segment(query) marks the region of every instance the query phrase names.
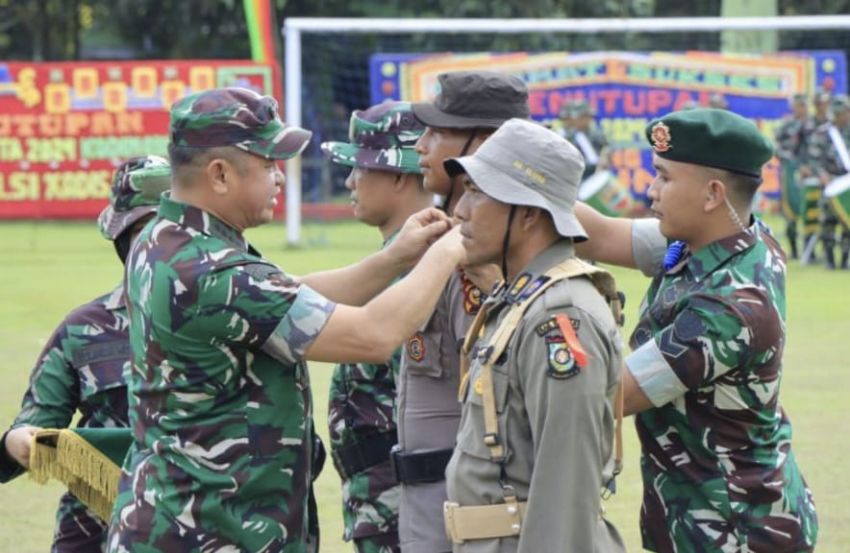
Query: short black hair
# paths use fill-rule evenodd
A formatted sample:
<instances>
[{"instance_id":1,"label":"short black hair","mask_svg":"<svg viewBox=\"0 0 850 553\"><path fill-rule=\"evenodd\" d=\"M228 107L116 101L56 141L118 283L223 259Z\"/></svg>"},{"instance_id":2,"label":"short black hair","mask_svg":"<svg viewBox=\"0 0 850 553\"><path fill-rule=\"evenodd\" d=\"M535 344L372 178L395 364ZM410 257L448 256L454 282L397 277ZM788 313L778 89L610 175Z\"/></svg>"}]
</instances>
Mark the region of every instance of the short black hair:
<instances>
[{"instance_id":1,"label":"short black hair","mask_svg":"<svg viewBox=\"0 0 850 553\"><path fill-rule=\"evenodd\" d=\"M726 170L721 170L721 175L719 180L723 181L726 186L730 196L732 203L739 207L745 207L749 209L752 203L758 189L762 183L762 178Z\"/></svg>"},{"instance_id":2,"label":"short black hair","mask_svg":"<svg viewBox=\"0 0 850 553\"><path fill-rule=\"evenodd\" d=\"M242 173L243 167L241 161L237 155L238 150L232 146L227 146L207 148L199 148L184 146L178 146L171 142L168 146L168 154L173 174L176 178L175 181L182 180L178 178L188 170L194 169L209 162L212 158L222 158L234 165L237 171Z\"/></svg>"}]
</instances>

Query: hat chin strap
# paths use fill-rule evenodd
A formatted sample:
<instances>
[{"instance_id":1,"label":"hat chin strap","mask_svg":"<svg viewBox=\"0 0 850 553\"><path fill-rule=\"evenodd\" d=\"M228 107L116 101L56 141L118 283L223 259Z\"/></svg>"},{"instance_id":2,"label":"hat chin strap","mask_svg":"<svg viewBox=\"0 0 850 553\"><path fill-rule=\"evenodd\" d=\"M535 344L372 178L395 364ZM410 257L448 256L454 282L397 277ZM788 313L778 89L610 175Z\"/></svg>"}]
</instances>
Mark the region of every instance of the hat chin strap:
<instances>
[{"instance_id":1,"label":"hat chin strap","mask_svg":"<svg viewBox=\"0 0 850 553\"><path fill-rule=\"evenodd\" d=\"M503 241L501 256L501 270L503 279L506 285L508 281L507 268L507 256L512 224L516 211L517 205L511 204L506 229Z\"/></svg>"},{"instance_id":2,"label":"hat chin strap","mask_svg":"<svg viewBox=\"0 0 850 553\"><path fill-rule=\"evenodd\" d=\"M450 178L450 188L440 209L448 215L449 208L454 190L454 183L457 176ZM458 157L462 157L466 155L473 141L477 135L476 129L473 129L471 134L465 143L458 156Z\"/></svg>"}]
</instances>

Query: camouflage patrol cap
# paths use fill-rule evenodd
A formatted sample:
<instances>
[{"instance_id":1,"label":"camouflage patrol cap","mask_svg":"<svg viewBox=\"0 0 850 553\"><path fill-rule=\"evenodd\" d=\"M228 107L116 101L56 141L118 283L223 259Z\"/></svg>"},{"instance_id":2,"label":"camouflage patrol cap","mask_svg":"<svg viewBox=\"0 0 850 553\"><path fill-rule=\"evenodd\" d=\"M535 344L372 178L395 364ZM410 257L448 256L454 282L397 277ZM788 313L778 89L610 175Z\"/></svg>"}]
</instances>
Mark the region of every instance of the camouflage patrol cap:
<instances>
[{"instance_id":1,"label":"camouflage patrol cap","mask_svg":"<svg viewBox=\"0 0 850 553\"><path fill-rule=\"evenodd\" d=\"M832 100L831 108L834 113L841 113L850 110L850 98L845 95L836 95Z\"/></svg>"},{"instance_id":2,"label":"camouflage patrol cap","mask_svg":"<svg viewBox=\"0 0 850 553\"><path fill-rule=\"evenodd\" d=\"M568 119L574 117L573 107L576 100L568 100L563 102L559 110L559 118L564 119Z\"/></svg>"},{"instance_id":3,"label":"camouflage patrol cap","mask_svg":"<svg viewBox=\"0 0 850 553\"><path fill-rule=\"evenodd\" d=\"M804 93L797 93L792 96L789 103L794 104L808 104L808 95Z\"/></svg>"},{"instance_id":4,"label":"camouflage patrol cap","mask_svg":"<svg viewBox=\"0 0 850 553\"><path fill-rule=\"evenodd\" d=\"M341 142L326 142L321 145L322 151L336 163L347 166L383 170L398 173L421 173L418 154L415 150L415 144L424 131L424 125L413 115L410 102L387 102L370 107L364 111L353 111L349 127L349 143Z\"/></svg>"},{"instance_id":5,"label":"camouflage patrol cap","mask_svg":"<svg viewBox=\"0 0 850 553\"><path fill-rule=\"evenodd\" d=\"M818 90L814 96L813 102L816 104L828 104L831 100L831 95L828 91Z\"/></svg>"},{"instance_id":6,"label":"camouflage patrol cap","mask_svg":"<svg viewBox=\"0 0 850 553\"><path fill-rule=\"evenodd\" d=\"M649 123L645 130L646 137L658 157L674 161L722 169L754 177L761 177L762 167L774 154L773 144L764 137L753 122L728 110L704 108L673 112Z\"/></svg>"},{"instance_id":7,"label":"camouflage patrol cap","mask_svg":"<svg viewBox=\"0 0 850 553\"><path fill-rule=\"evenodd\" d=\"M171 178L171 169L168 161L160 156L149 155L129 159L119 166L113 177L110 189L109 205L100 214L98 220L99 229L104 237L113 241L144 216L156 212L162 192L170 188Z\"/></svg>"},{"instance_id":8,"label":"camouflage patrol cap","mask_svg":"<svg viewBox=\"0 0 850 553\"><path fill-rule=\"evenodd\" d=\"M466 173L483 193L505 204L538 207L550 213L559 236L572 238L575 242L587 240L587 234L575 215L574 207L585 164L582 156L574 146L556 133L535 122L521 119L511 119L505 123L480 146L473 155L445 160L443 165L450 176Z\"/></svg>"},{"instance_id":9,"label":"camouflage patrol cap","mask_svg":"<svg viewBox=\"0 0 850 553\"><path fill-rule=\"evenodd\" d=\"M581 116L590 115L595 116L596 112L594 108L585 100L577 100L572 103L572 113L573 117L577 117Z\"/></svg>"},{"instance_id":10,"label":"camouflage patrol cap","mask_svg":"<svg viewBox=\"0 0 850 553\"><path fill-rule=\"evenodd\" d=\"M289 159L299 154L306 146L312 135L310 131L294 126L287 125L279 118L277 101L268 96L262 96L249 89L233 87L214 89L187 96L179 100L171 107L170 132L171 143L175 146L195 148L207 148L232 146L267 159Z\"/></svg>"}]
</instances>

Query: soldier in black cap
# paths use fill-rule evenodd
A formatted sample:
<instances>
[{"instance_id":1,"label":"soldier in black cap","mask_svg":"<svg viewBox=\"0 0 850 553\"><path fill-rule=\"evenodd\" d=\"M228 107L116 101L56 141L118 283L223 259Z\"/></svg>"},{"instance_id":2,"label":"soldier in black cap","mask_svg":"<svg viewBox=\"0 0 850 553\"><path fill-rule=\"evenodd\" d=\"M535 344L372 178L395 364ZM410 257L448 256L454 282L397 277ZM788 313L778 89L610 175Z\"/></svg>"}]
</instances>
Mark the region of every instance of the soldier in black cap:
<instances>
[{"instance_id":1,"label":"soldier in black cap","mask_svg":"<svg viewBox=\"0 0 850 553\"><path fill-rule=\"evenodd\" d=\"M442 509L446 497L445 468L452 453L460 416L460 407L457 401L460 345L467 329L481 302L481 292L465 270L458 269L450 279L429 321L408 340L403 355L399 382L398 421L399 445L393 453L398 478L402 485L399 528L402 551L406 553L434 553L452 550L444 529ZM512 76L486 71L463 71L439 75L440 91L434 101L413 104L413 112L427 128L417 144L426 190L443 197L442 208L451 215L463 192L461 180L447 176L443 163L444 159L470 154L505 121L513 117L528 118L527 89L521 80ZM499 275L494 275L486 280L496 281Z\"/></svg>"}]
</instances>

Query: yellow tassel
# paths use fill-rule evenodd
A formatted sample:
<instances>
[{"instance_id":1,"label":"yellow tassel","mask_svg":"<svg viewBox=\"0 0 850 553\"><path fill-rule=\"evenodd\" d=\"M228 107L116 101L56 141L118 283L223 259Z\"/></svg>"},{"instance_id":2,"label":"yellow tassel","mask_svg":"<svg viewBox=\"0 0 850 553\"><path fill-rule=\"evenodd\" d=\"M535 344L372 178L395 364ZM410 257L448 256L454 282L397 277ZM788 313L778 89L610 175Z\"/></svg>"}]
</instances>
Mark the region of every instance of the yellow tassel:
<instances>
[{"instance_id":1,"label":"yellow tassel","mask_svg":"<svg viewBox=\"0 0 850 553\"><path fill-rule=\"evenodd\" d=\"M50 429L37 432L31 449L29 473L32 479L44 484L50 476L68 485L68 490L104 521L109 522L112 508L117 492L121 469L106 456L71 430L57 430ZM51 446L51 442L56 442L56 447Z\"/></svg>"}]
</instances>

